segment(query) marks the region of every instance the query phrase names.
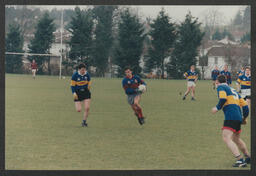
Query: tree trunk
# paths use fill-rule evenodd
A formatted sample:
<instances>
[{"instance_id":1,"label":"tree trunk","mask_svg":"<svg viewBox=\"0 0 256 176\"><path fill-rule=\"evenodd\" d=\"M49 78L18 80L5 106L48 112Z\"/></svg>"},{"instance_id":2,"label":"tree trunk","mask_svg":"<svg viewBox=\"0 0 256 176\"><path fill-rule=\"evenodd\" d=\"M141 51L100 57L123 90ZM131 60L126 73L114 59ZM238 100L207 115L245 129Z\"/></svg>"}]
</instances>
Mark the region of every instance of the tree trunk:
<instances>
[{"instance_id":1,"label":"tree trunk","mask_svg":"<svg viewBox=\"0 0 256 176\"><path fill-rule=\"evenodd\" d=\"M161 67L162 73L161 78L164 79L164 60L163 58Z\"/></svg>"},{"instance_id":2,"label":"tree trunk","mask_svg":"<svg viewBox=\"0 0 256 176\"><path fill-rule=\"evenodd\" d=\"M51 71L50 62L50 57L47 62L48 62L47 66L48 64L48 75L51 75Z\"/></svg>"}]
</instances>

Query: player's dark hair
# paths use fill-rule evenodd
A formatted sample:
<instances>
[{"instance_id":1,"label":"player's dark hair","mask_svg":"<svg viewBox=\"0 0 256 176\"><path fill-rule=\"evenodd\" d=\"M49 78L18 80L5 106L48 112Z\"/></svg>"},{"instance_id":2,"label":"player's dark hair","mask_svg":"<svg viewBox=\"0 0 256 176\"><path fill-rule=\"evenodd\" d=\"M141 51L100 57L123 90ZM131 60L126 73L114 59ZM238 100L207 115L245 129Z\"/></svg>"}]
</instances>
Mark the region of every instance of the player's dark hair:
<instances>
[{"instance_id":1,"label":"player's dark hair","mask_svg":"<svg viewBox=\"0 0 256 176\"><path fill-rule=\"evenodd\" d=\"M132 70L130 66L126 66L124 69L124 71L128 70L128 69L132 71Z\"/></svg>"},{"instance_id":2,"label":"player's dark hair","mask_svg":"<svg viewBox=\"0 0 256 176\"><path fill-rule=\"evenodd\" d=\"M84 63L80 63L78 66L78 69L85 68L86 68L85 64Z\"/></svg>"},{"instance_id":3,"label":"player's dark hair","mask_svg":"<svg viewBox=\"0 0 256 176\"><path fill-rule=\"evenodd\" d=\"M227 79L225 75L218 75L217 79L219 83L226 83L227 81Z\"/></svg>"},{"instance_id":4,"label":"player's dark hair","mask_svg":"<svg viewBox=\"0 0 256 176\"><path fill-rule=\"evenodd\" d=\"M247 65L244 69L244 70L249 69L250 71L250 67L248 66Z\"/></svg>"}]
</instances>

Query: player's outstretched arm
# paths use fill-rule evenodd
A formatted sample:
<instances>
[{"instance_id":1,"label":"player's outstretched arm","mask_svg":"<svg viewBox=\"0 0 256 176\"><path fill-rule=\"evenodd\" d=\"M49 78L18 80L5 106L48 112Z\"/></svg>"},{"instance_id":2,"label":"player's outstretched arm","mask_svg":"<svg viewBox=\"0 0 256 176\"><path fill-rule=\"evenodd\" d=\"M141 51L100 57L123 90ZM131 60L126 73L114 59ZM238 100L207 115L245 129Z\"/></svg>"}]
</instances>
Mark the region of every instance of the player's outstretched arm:
<instances>
[{"instance_id":1,"label":"player's outstretched arm","mask_svg":"<svg viewBox=\"0 0 256 176\"><path fill-rule=\"evenodd\" d=\"M227 100L227 95L225 91L220 88L217 89L219 101L217 105L216 106L212 108L212 112L214 115L217 111L221 110Z\"/></svg>"}]
</instances>

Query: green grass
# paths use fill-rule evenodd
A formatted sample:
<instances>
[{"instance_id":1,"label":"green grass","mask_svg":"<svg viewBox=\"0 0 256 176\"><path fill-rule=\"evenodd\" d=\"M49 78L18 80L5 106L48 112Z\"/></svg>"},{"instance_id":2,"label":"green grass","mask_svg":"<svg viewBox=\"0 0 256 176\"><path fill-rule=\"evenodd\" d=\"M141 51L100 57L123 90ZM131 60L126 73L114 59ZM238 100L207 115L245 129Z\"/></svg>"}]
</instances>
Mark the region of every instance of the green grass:
<instances>
[{"instance_id":1,"label":"green grass","mask_svg":"<svg viewBox=\"0 0 256 176\"><path fill-rule=\"evenodd\" d=\"M81 128L82 114L76 112L69 85L70 79L59 80L53 76L38 76L34 81L30 75L16 75L6 74L6 169L24 169L35 170L54 169L61 170L120 169L124 170L159 169L166 169L170 170L177 169L232 169L234 158L223 142L221 136L221 129L224 117L223 112L218 112L215 116L210 113L211 108L217 104L216 91L212 89L210 81L198 81L197 86L196 102L192 102L189 95L186 101L182 101L179 92L184 92L186 87L186 80L146 80L148 91L142 95L141 103L146 120L146 124L142 126L138 124L137 120L128 104L123 90L121 86L121 79L100 79L92 78L92 100L90 114L88 120L89 128ZM250 123L243 127L242 137L250 150Z\"/></svg>"}]
</instances>

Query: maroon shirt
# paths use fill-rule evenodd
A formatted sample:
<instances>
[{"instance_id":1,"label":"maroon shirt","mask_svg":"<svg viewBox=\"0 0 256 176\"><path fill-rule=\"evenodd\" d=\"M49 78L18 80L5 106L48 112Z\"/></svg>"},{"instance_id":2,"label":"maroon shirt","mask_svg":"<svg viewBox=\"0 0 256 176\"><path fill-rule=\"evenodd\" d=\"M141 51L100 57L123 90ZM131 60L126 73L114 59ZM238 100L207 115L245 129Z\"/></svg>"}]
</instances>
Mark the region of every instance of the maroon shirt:
<instances>
[{"instance_id":1,"label":"maroon shirt","mask_svg":"<svg viewBox=\"0 0 256 176\"><path fill-rule=\"evenodd\" d=\"M33 69L37 69L37 64L35 63L31 63L31 68Z\"/></svg>"}]
</instances>

